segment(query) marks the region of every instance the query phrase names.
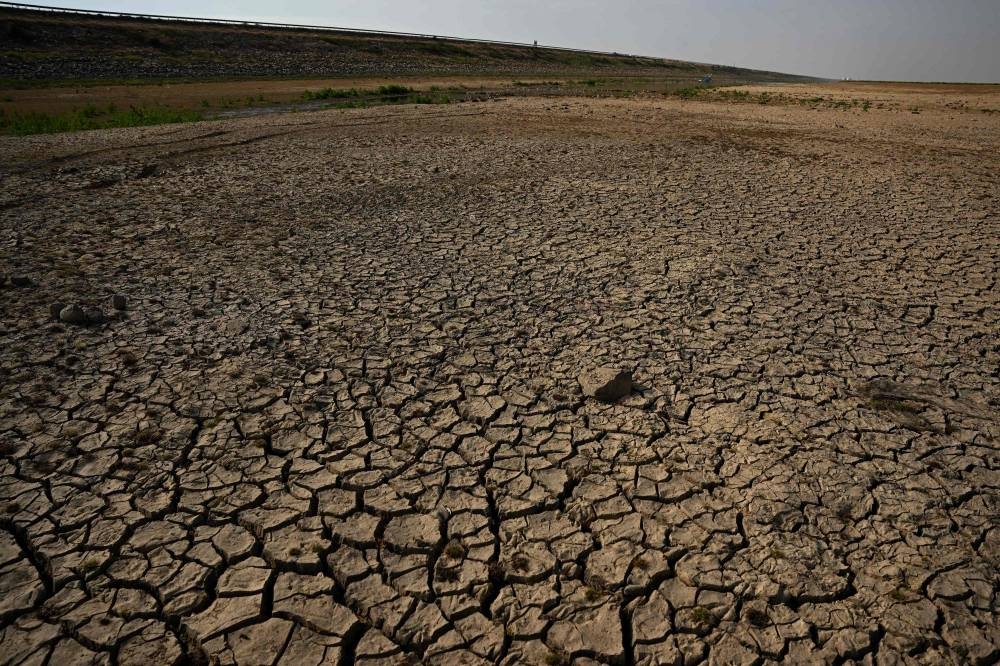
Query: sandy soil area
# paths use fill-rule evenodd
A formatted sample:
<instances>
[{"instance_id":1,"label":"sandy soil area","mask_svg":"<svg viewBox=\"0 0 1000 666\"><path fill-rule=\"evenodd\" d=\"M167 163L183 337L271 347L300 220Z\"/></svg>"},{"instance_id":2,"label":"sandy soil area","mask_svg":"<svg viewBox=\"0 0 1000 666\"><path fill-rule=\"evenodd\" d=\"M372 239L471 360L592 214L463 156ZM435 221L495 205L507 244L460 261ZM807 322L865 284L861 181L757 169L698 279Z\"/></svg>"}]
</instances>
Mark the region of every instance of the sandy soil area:
<instances>
[{"instance_id":1,"label":"sandy soil area","mask_svg":"<svg viewBox=\"0 0 1000 666\"><path fill-rule=\"evenodd\" d=\"M1000 115L913 100L912 94L964 100L968 93L881 88L861 93L899 103L865 110L674 100L520 99L485 103L331 111L31 138L0 138L0 315L0 661L6 664L368 664L425 663L727 664L731 663L990 664L1000 659L1000 338ZM611 405L583 395L579 379L600 365L632 370L635 390Z\"/></svg>"}]
</instances>

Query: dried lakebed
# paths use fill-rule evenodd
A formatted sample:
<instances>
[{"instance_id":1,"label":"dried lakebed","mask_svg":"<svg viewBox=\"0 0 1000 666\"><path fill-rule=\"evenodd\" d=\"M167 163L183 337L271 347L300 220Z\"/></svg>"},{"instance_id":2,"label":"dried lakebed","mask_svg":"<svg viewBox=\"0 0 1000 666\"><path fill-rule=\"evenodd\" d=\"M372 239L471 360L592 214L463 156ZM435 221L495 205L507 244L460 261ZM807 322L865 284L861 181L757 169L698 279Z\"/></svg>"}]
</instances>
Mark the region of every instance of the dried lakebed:
<instances>
[{"instance_id":1,"label":"dried lakebed","mask_svg":"<svg viewBox=\"0 0 1000 666\"><path fill-rule=\"evenodd\" d=\"M3 282L0 288L0 662L7 664L239 664L556 663L661 664L729 663L990 664L998 661L1000 362L997 321L1000 244L1000 117L938 110L915 114L654 100L526 99L492 103L319 112L165 127L0 140L0 212ZM632 370L636 391L612 405L584 397L577 377L596 364ZM105 320L86 325L58 322L53 304L74 305Z\"/></svg>"}]
</instances>

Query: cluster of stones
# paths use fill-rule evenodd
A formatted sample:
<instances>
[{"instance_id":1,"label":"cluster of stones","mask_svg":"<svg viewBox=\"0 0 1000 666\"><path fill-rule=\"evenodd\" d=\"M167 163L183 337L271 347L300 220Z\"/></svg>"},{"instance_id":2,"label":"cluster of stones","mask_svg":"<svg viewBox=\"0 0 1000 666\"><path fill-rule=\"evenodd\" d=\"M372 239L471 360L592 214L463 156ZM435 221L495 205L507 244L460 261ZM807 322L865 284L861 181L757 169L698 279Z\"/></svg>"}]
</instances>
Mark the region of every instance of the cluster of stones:
<instances>
[{"instance_id":1,"label":"cluster of stones","mask_svg":"<svg viewBox=\"0 0 1000 666\"><path fill-rule=\"evenodd\" d=\"M692 116L653 102L522 100L451 109L370 109L0 142L0 239L7 278L0 287L0 660L12 664L121 664L670 663L991 664L1000 658L999 382L995 322L1000 238L997 124L925 132L894 120L891 152L875 141L887 120L851 120L833 144L827 116L801 109L704 109ZM128 313L98 326L75 326L63 312L116 292ZM158 163L156 175L91 187L103 169L137 170Z\"/></svg>"},{"instance_id":2,"label":"cluster of stones","mask_svg":"<svg viewBox=\"0 0 1000 666\"><path fill-rule=\"evenodd\" d=\"M103 324L106 320L106 316L102 308L96 307L87 307L76 304L67 304L61 301L56 301L50 305L49 311L52 318L67 324L78 325ZM116 294L111 297L113 309L120 312L126 310L127 300L123 294Z\"/></svg>"}]
</instances>

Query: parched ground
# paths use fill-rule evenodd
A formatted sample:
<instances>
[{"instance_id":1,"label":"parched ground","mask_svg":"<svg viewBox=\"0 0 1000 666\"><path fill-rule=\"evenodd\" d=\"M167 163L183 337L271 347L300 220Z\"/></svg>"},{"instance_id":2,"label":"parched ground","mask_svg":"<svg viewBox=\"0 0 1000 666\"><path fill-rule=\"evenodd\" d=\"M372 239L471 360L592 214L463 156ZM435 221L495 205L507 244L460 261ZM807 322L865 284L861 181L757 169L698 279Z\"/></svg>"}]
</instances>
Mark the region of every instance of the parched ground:
<instances>
[{"instance_id":1,"label":"parched ground","mask_svg":"<svg viewBox=\"0 0 1000 666\"><path fill-rule=\"evenodd\" d=\"M335 111L0 141L0 242L4 279L0 295L0 661L4 664L293 664L500 663L725 664L732 663L995 664L1000 658L1000 338L1000 115L940 105L912 113L904 91L888 91L899 105L870 110L668 100L525 99L460 105ZM633 368L637 392L611 406L582 397L577 377L595 364ZM108 321L88 326L59 323L49 312L55 302L102 309ZM128 297L124 313L112 309L112 294Z\"/></svg>"}]
</instances>

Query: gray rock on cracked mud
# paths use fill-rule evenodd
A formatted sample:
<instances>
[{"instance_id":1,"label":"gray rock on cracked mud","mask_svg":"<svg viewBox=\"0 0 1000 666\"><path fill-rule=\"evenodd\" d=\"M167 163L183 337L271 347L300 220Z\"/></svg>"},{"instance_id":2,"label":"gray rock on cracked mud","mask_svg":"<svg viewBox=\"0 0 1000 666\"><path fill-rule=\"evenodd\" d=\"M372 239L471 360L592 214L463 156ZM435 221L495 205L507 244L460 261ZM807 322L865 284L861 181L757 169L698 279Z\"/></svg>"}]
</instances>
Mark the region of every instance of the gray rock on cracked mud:
<instances>
[{"instance_id":1,"label":"gray rock on cracked mud","mask_svg":"<svg viewBox=\"0 0 1000 666\"><path fill-rule=\"evenodd\" d=\"M633 385L632 372L618 368L605 366L586 371L579 376L578 380L584 395L606 403L612 403L632 393Z\"/></svg>"}]
</instances>

